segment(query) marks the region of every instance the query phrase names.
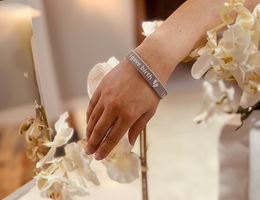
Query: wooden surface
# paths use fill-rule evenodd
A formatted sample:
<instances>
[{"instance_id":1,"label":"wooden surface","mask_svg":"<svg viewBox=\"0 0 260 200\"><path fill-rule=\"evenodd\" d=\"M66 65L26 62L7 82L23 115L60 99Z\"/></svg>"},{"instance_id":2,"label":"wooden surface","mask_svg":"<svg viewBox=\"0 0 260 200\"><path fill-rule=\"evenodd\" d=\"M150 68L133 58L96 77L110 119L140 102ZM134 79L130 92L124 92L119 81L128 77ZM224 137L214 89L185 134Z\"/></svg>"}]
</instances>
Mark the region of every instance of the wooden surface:
<instances>
[{"instance_id":1,"label":"wooden surface","mask_svg":"<svg viewBox=\"0 0 260 200\"><path fill-rule=\"evenodd\" d=\"M25 145L23 136L18 135L19 125L7 125L0 127L0 175L1 179L0 190L0 199L6 196L27 182L32 179L33 173L33 163L28 160L25 155Z\"/></svg>"},{"instance_id":2,"label":"wooden surface","mask_svg":"<svg viewBox=\"0 0 260 200\"><path fill-rule=\"evenodd\" d=\"M170 16L175 10L185 2L185 0L180 0L176 1L170 0L147 0L145 1L146 5L146 19L149 20L159 19L164 20Z\"/></svg>"},{"instance_id":3,"label":"wooden surface","mask_svg":"<svg viewBox=\"0 0 260 200\"><path fill-rule=\"evenodd\" d=\"M142 34L143 30L142 29L142 22L145 21L146 17L145 6L145 0L135 0L135 21L136 37L136 45L138 45L143 41L145 37Z\"/></svg>"}]
</instances>

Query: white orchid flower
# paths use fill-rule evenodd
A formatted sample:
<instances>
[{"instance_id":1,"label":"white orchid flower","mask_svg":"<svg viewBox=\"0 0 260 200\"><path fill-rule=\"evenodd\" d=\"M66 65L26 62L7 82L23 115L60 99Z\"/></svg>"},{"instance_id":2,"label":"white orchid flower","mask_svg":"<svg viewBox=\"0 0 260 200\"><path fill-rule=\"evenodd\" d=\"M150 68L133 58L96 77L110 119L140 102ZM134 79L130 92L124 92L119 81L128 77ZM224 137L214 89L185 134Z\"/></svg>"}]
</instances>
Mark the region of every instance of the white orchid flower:
<instances>
[{"instance_id":1,"label":"white orchid flower","mask_svg":"<svg viewBox=\"0 0 260 200\"><path fill-rule=\"evenodd\" d=\"M55 123L55 127L56 135L53 140L52 142L47 143L43 144L48 147L50 147L50 149L46 155L36 164L36 167L39 168L43 166L45 164L50 162L54 159L55 151L56 153L56 148L62 146L68 142L72 136L73 134L73 129L69 127L68 123L66 121L69 115L68 112L66 112L60 116L59 120Z\"/></svg>"},{"instance_id":2,"label":"white orchid flower","mask_svg":"<svg viewBox=\"0 0 260 200\"><path fill-rule=\"evenodd\" d=\"M201 122L206 121L215 114L223 113L231 113L235 112L238 106L237 105L234 100L235 92L234 88L230 87L231 88L227 88L222 80L219 80L216 85L206 81L203 82L204 92L204 98L203 107L201 111L198 115L194 120L197 124Z\"/></svg>"},{"instance_id":3,"label":"white orchid flower","mask_svg":"<svg viewBox=\"0 0 260 200\"><path fill-rule=\"evenodd\" d=\"M52 160L51 164L47 169L42 171L36 176L37 184L38 189L40 190L43 197L49 197L54 199L58 199L62 200L67 199L73 199L73 196L83 196L89 194L87 191L87 182L89 181L96 185L100 185L98 179L94 171L90 168L90 164L92 160L92 156L86 155L83 147L76 143L70 143L65 146L65 156L57 158Z\"/></svg>"},{"instance_id":4,"label":"white orchid flower","mask_svg":"<svg viewBox=\"0 0 260 200\"><path fill-rule=\"evenodd\" d=\"M249 56L247 49L249 47L250 37L248 34L240 34L244 31L236 25L233 25L228 31L224 32L223 37L220 41L218 45L217 50L212 54L205 53L200 57L198 59L194 64L191 72L193 77L197 79L201 78L205 74L211 69L214 69L215 75L220 78L215 80L224 79L230 79L232 75L239 82L241 82L241 77L244 77L244 75L240 68L240 65L246 63ZM211 70L211 79L213 75L213 73ZM237 74L241 72L240 76ZM233 36L235 35L241 35L239 36Z\"/></svg>"},{"instance_id":5,"label":"white orchid flower","mask_svg":"<svg viewBox=\"0 0 260 200\"><path fill-rule=\"evenodd\" d=\"M86 155L83 147L76 143L70 143L65 146L65 156L57 158L51 161L51 165L47 169L43 170L35 177L37 182L37 186L41 193L42 197L48 197L54 199L62 200L66 199L69 200L74 199L74 196L84 196L89 194L87 191L87 181L89 181L96 185L100 185L98 179L94 171L90 168L90 164L92 160L91 156Z\"/></svg>"},{"instance_id":6,"label":"white orchid flower","mask_svg":"<svg viewBox=\"0 0 260 200\"><path fill-rule=\"evenodd\" d=\"M151 22L150 21L144 22L142 24L143 31L143 35L147 37L148 36L152 34L156 29L162 25L163 21L160 21L156 20Z\"/></svg>"},{"instance_id":7,"label":"white orchid flower","mask_svg":"<svg viewBox=\"0 0 260 200\"><path fill-rule=\"evenodd\" d=\"M90 98L91 98L99 84L105 75L110 71L117 65L119 64L119 62L115 57L111 57L107 62L103 63L99 63L94 66L89 73L87 80L87 91Z\"/></svg>"},{"instance_id":8,"label":"white orchid flower","mask_svg":"<svg viewBox=\"0 0 260 200\"><path fill-rule=\"evenodd\" d=\"M55 167L51 166L52 170L41 171L35 178L36 179L37 187L39 190L42 197L45 197L57 200L71 200L75 199L75 196L84 196L89 195L89 194L85 187L82 186L77 184L77 183L70 179L66 178L66 172L65 172L55 164L53 164L54 166Z\"/></svg>"},{"instance_id":9,"label":"white orchid flower","mask_svg":"<svg viewBox=\"0 0 260 200\"><path fill-rule=\"evenodd\" d=\"M231 62L234 62L239 65L244 64L246 63L249 55L248 49L250 44L250 34L246 31L242 29L242 27L237 24L230 26L223 34L222 38L219 42L219 47L222 51L225 57L228 58L232 58Z\"/></svg>"},{"instance_id":10,"label":"white orchid flower","mask_svg":"<svg viewBox=\"0 0 260 200\"><path fill-rule=\"evenodd\" d=\"M256 46L251 41L251 37L250 32L246 31L240 26L237 24L230 26L227 31L224 32L223 37L220 41L219 43L219 47L222 51L222 57L231 58L230 62L232 62L239 66L241 66L246 65L249 55L257 50Z\"/></svg>"},{"instance_id":11,"label":"white orchid flower","mask_svg":"<svg viewBox=\"0 0 260 200\"><path fill-rule=\"evenodd\" d=\"M131 152L132 148L132 147L129 142L128 137L125 135L120 141L118 144L106 158L102 161L105 166L106 166L108 175L111 179L120 183L127 183L131 182L135 180L139 177L140 167L140 160L138 155L133 152Z\"/></svg>"},{"instance_id":12,"label":"white orchid flower","mask_svg":"<svg viewBox=\"0 0 260 200\"><path fill-rule=\"evenodd\" d=\"M81 185L86 187L87 185L87 181L89 181L96 185L100 184L98 179L95 173L91 168L90 165L92 160L92 156L87 155L85 152L84 148L79 145L75 143L71 143L67 145L66 144L65 151L66 155L62 161L62 165L63 167L66 171L68 175L68 178L72 180L77 180L77 182Z\"/></svg>"}]
</instances>

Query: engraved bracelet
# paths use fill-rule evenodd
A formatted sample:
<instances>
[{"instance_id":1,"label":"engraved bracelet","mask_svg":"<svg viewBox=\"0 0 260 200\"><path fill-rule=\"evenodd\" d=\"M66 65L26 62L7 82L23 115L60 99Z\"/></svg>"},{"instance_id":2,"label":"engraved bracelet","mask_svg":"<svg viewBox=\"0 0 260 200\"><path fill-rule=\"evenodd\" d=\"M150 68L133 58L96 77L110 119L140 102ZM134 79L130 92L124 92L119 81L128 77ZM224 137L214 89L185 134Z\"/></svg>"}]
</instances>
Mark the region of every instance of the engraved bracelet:
<instances>
[{"instance_id":1,"label":"engraved bracelet","mask_svg":"<svg viewBox=\"0 0 260 200\"><path fill-rule=\"evenodd\" d=\"M168 94L166 90L163 85L153 72L151 70L149 67L136 52L132 50L126 57L133 65L138 71L142 76L148 83L160 98L161 99Z\"/></svg>"}]
</instances>

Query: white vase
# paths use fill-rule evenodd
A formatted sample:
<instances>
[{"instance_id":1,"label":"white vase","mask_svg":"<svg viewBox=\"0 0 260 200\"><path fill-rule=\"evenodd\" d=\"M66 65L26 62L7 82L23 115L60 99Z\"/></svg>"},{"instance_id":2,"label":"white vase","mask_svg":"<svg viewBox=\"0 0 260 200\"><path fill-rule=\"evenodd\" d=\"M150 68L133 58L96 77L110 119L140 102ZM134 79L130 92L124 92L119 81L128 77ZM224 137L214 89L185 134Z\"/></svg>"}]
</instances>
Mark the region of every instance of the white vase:
<instances>
[{"instance_id":1,"label":"white vase","mask_svg":"<svg viewBox=\"0 0 260 200\"><path fill-rule=\"evenodd\" d=\"M254 111L239 130L235 131L239 124L239 116L236 116L226 123L221 132L220 139L219 149L220 167L220 175L219 200L260 200L260 111Z\"/></svg>"},{"instance_id":2,"label":"white vase","mask_svg":"<svg viewBox=\"0 0 260 200\"><path fill-rule=\"evenodd\" d=\"M260 111L254 111L247 122L248 123L250 128L249 131L249 139L250 137L249 144L249 194L249 199L252 200L259 200L260 198Z\"/></svg>"}]
</instances>

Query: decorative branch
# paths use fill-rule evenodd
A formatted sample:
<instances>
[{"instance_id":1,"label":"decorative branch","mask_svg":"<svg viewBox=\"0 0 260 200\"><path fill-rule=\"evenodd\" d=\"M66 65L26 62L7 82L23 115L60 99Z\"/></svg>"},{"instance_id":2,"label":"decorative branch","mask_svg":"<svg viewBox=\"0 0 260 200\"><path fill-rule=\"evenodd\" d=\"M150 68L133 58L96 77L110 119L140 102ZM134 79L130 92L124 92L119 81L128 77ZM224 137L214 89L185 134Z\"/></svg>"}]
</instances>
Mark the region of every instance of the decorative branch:
<instances>
[{"instance_id":1,"label":"decorative branch","mask_svg":"<svg viewBox=\"0 0 260 200\"><path fill-rule=\"evenodd\" d=\"M237 114L240 114L241 115L240 120L241 118L241 125L235 129L237 130L243 126L245 120L251 115L253 111L258 110L260 110L260 101L258 102L254 105L247 108L244 108L240 106L238 109Z\"/></svg>"},{"instance_id":2,"label":"decorative branch","mask_svg":"<svg viewBox=\"0 0 260 200\"><path fill-rule=\"evenodd\" d=\"M142 178L141 176L142 186L142 198L143 200L147 200L149 199L148 192L148 184L147 173L148 169L147 164L147 145L146 130L146 126L145 128L140 134L140 152L141 168Z\"/></svg>"}]
</instances>

